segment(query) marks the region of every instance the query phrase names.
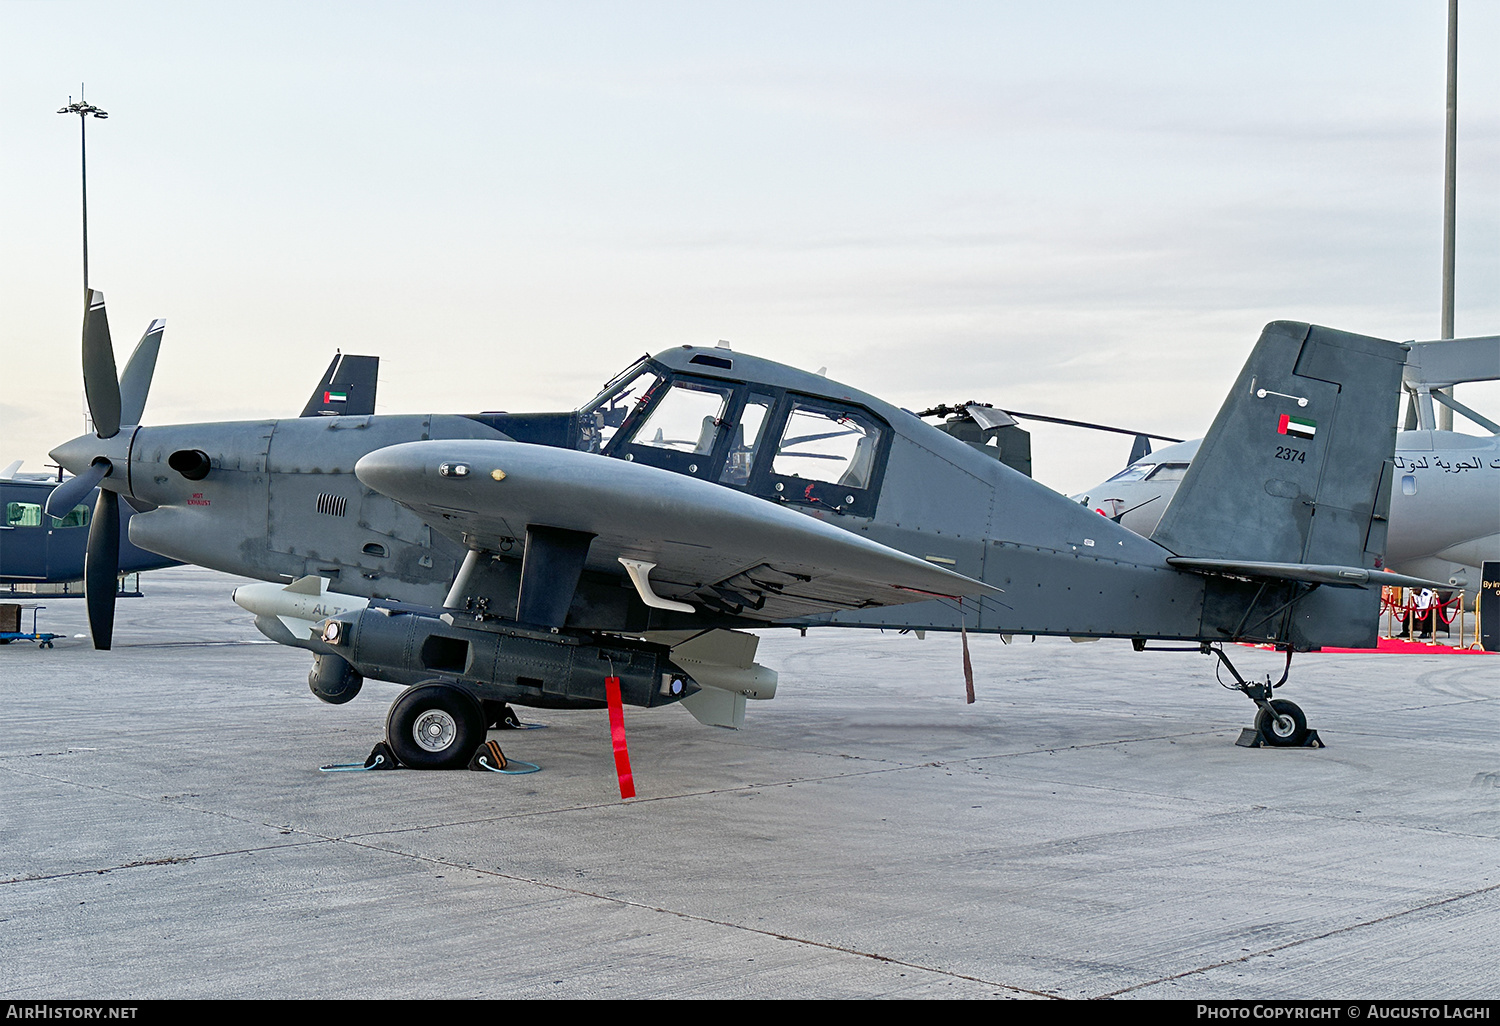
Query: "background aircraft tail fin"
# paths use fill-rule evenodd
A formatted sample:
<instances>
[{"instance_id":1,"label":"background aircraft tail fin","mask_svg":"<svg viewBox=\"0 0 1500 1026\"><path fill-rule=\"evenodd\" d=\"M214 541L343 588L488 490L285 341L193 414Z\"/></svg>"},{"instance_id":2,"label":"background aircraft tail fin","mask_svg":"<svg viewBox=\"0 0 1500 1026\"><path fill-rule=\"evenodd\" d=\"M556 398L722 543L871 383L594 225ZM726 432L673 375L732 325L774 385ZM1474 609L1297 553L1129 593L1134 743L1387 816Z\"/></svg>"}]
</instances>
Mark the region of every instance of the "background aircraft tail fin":
<instances>
[{"instance_id":1,"label":"background aircraft tail fin","mask_svg":"<svg viewBox=\"0 0 1500 1026\"><path fill-rule=\"evenodd\" d=\"M1180 556L1373 567L1384 550L1392 455L1405 347L1397 343L1301 323L1279 321L1268 324L1151 538Z\"/></svg>"},{"instance_id":2,"label":"background aircraft tail fin","mask_svg":"<svg viewBox=\"0 0 1500 1026\"><path fill-rule=\"evenodd\" d=\"M374 414L378 376L379 357L336 354L318 385L314 390L300 416L304 417L325 416L368 416Z\"/></svg>"}]
</instances>

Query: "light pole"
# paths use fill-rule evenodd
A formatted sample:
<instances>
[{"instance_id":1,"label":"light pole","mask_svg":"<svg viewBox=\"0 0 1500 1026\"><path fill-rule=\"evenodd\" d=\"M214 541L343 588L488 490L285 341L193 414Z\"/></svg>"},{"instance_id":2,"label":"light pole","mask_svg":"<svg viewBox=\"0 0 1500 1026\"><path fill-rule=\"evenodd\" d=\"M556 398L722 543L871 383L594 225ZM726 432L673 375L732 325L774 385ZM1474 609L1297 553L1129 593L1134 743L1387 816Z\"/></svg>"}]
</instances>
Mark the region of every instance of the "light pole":
<instances>
[{"instance_id":1,"label":"light pole","mask_svg":"<svg viewBox=\"0 0 1500 1026\"><path fill-rule=\"evenodd\" d=\"M83 89L81 85L79 101L75 102L69 97L70 103L56 112L60 114L76 114L80 116L82 189L82 240L84 289L86 298L88 287L87 195L86 156L86 125L89 117L104 119L108 117L107 112L86 102L82 97Z\"/></svg>"},{"instance_id":2,"label":"light pole","mask_svg":"<svg viewBox=\"0 0 1500 1026\"><path fill-rule=\"evenodd\" d=\"M1448 9L1445 150L1443 262L1441 329L1440 339L1454 338L1454 303L1456 171L1458 17L1458 0L1449 0ZM1440 430L1452 430L1453 411L1444 404L1436 410L1436 427ZM1440 390L1451 397L1454 390L1450 387Z\"/></svg>"}]
</instances>

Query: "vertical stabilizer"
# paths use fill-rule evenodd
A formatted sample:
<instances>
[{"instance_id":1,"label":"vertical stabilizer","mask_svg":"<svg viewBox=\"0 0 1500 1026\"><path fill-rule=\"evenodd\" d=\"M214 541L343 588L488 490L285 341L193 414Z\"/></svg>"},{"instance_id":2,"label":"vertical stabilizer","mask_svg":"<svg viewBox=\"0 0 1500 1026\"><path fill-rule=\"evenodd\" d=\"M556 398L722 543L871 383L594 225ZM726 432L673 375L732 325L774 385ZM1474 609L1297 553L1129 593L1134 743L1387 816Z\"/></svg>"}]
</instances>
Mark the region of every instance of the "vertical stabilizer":
<instances>
[{"instance_id":1,"label":"vertical stabilizer","mask_svg":"<svg viewBox=\"0 0 1500 1026\"><path fill-rule=\"evenodd\" d=\"M374 414L378 379L379 357L336 354L302 412L300 417L331 416L368 416Z\"/></svg>"},{"instance_id":2,"label":"vertical stabilizer","mask_svg":"<svg viewBox=\"0 0 1500 1026\"><path fill-rule=\"evenodd\" d=\"M1383 554L1385 518L1389 507L1389 466L1395 446L1395 418L1406 348L1393 342L1296 322L1276 321L1267 326L1151 539L1180 556L1373 567Z\"/></svg>"}]
</instances>

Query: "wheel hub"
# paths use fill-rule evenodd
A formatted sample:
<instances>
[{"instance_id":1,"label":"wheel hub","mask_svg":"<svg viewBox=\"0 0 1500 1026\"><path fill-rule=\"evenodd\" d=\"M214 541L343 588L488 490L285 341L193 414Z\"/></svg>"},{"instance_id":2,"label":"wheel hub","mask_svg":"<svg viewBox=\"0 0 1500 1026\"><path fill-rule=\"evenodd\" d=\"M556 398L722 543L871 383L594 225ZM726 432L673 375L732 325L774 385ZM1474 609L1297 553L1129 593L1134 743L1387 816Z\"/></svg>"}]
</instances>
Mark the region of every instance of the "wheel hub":
<instances>
[{"instance_id":1,"label":"wheel hub","mask_svg":"<svg viewBox=\"0 0 1500 1026\"><path fill-rule=\"evenodd\" d=\"M436 753L444 751L454 743L458 729L457 724L453 716L441 709L430 709L421 713L414 721L412 730L413 738L417 745L427 751Z\"/></svg>"}]
</instances>

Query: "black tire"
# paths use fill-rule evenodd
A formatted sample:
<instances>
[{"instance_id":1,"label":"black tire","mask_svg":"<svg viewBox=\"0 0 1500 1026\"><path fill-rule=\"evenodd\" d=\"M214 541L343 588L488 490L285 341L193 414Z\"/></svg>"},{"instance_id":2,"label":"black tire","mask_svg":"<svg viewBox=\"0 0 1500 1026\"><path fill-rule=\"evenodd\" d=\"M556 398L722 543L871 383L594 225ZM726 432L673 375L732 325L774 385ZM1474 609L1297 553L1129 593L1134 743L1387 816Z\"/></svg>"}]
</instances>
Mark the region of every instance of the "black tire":
<instances>
[{"instance_id":1,"label":"black tire","mask_svg":"<svg viewBox=\"0 0 1500 1026\"><path fill-rule=\"evenodd\" d=\"M1299 747L1305 744L1308 733L1305 716L1300 707L1291 701L1277 699L1270 703L1276 714L1274 717L1263 708L1257 713L1256 726L1268 745L1278 747Z\"/></svg>"},{"instance_id":2,"label":"black tire","mask_svg":"<svg viewBox=\"0 0 1500 1026\"><path fill-rule=\"evenodd\" d=\"M486 733L484 718L479 701L464 689L444 682L429 682L409 687L392 705L386 722L387 742L403 766L415 769L452 769L465 767L476 748L485 741Z\"/></svg>"}]
</instances>

